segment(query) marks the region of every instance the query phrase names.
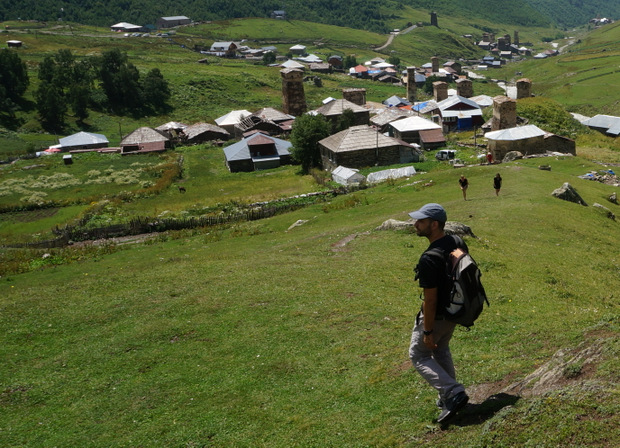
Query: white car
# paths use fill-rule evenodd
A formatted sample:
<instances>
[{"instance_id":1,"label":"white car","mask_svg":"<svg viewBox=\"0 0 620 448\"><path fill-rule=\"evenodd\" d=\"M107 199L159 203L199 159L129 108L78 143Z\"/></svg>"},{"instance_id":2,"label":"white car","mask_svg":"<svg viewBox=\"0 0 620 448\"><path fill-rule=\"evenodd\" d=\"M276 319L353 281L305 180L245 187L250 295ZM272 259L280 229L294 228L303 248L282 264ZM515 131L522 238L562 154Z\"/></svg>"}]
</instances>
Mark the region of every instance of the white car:
<instances>
[{"instance_id":1,"label":"white car","mask_svg":"<svg viewBox=\"0 0 620 448\"><path fill-rule=\"evenodd\" d=\"M439 150L436 154L435 156L437 160L450 160L454 159L457 151L455 150Z\"/></svg>"}]
</instances>

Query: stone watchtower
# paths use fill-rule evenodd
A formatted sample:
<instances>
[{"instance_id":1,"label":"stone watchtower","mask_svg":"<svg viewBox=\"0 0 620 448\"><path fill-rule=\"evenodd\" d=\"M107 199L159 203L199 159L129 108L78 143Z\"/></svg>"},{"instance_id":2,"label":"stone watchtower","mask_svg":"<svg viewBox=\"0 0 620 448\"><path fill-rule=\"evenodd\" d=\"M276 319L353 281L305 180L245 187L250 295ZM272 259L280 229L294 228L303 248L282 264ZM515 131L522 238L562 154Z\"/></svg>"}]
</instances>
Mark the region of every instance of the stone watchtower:
<instances>
[{"instance_id":1,"label":"stone watchtower","mask_svg":"<svg viewBox=\"0 0 620 448\"><path fill-rule=\"evenodd\" d=\"M407 100L413 104L416 100L417 92L417 87L415 81L416 67L412 66L407 68Z\"/></svg>"},{"instance_id":2,"label":"stone watchtower","mask_svg":"<svg viewBox=\"0 0 620 448\"><path fill-rule=\"evenodd\" d=\"M457 86L457 95L467 98L473 97L473 82L469 79L464 78L460 78L455 81Z\"/></svg>"},{"instance_id":3,"label":"stone watchtower","mask_svg":"<svg viewBox=\"0 0 620 448\"><path fill-rule=\"evenodd\" d=\"M520 45L519 36L519 31L515 30L514 32L514 36L513 41L514 45Z\"/></svg>"},{"instance_id":4,"label":"stone watchtower","mask_svg":"<svg viewBox=\"0 0 620 448\"><path fill-rule=\"evenodd\" d=\"M432 58L431 56L432 73L435 74L439 72L439 59L437 56L433 56Z\"/></svg>"},{"instance_id":5,"label":"stone watchtower","mask_svg":"<svg viewBox=\"0 0 620 448\"><path fill-rule=\"evenodd\" d=\"M303 71L298 69L284 69L280 71L282 79L283 112L294 116L299 116L306 112L307 108L303 83Z\"/></svg>"},{"instance_id":6,"label":"stone watchtower","mask_svg":"<svg viewBox=\"0 0 620 448\"><path fill-rule=\"evenodd\" d=\"M438 26L438 20L437 13L435 12L431 12L430 14L430 18L431 26L439 27Z\"/></svg>"},{"instance_id":7,"label":"stone watchtower","mask_svg":"<svg viewBox=\"0 0 620 448\"><path fill-rule=\"evenodd\" d=\"M360 88L350 88L348 89L343 89L342 91L344 99L360 106L364 106L366 103L366 89Z\"/></svg>"},{"instance_id":8,"label":"stone watchtower","mask_svg":"<svg viewBox=\"0 0 620 448\"><path fill-rule=\"evenodd\" d=\"M510 97L500 95L493 98L493 115L491 125L491 130L494 131L504 129L512 128L516 126L516 100L509 98Z\"/></svg>"},{"instance_id":9,"label":"stone watchtower","mask_svg":"<svg viewBox=\"0 0 620 448\"><path fill-rule=\"evenodd\" d=\"M434 98L436 102L444 101L443 100L448 98L448 83L441 81L437 81L433 83Z\"/></svg>"},{"instance_id":10,"label":"stone watchtower","mask_svg":"<svg viewBox=\"0 0 620 448\"><path fill-rule=\"evenodd\" d=\"M531 79L523 78L516 81L517 99L528 98L532 96L531 92L532 84Z\"/></svg>"}]
</instances>

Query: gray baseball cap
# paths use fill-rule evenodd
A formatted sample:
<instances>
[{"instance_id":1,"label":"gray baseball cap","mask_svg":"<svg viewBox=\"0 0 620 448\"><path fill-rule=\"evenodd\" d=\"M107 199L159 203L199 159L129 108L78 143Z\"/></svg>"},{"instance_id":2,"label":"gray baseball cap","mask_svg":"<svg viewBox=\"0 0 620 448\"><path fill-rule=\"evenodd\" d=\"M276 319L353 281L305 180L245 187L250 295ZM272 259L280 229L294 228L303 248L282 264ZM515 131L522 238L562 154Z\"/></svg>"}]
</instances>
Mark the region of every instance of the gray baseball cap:
<instances>
[{"instance_id":1,"label":"gray baseball cap","mask_svg":"<svg viewBox=\"0 0 620 448\"><path fill-rule=\"evenodd\" d=\"M417 220L429 218L438 221L443 222L447 222L447 216L446 212L443 207L439 204L435 203L429 203L419 208L421 209L408 213L410 217Z\"/></svg>"}]
</instances>

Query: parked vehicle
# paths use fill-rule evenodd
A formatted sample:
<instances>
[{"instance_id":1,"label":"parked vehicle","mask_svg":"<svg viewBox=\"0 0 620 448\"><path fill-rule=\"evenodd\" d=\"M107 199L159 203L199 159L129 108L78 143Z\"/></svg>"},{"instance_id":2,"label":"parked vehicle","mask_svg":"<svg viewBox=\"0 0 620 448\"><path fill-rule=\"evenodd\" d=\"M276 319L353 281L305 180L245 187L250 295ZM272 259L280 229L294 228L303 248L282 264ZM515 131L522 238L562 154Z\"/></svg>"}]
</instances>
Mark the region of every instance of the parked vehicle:
<instances>
[{"instance_id":1,"label":"parked vehicle","mask_svg":"<svg viewBox=\"0 0 620 448\"><path fill-rule=\"evenodd\" d=\"M450 160L454 159L457 151L455 150L439 150L436 154L435 156L437 160Z\"/></svg>"}]
</instances>

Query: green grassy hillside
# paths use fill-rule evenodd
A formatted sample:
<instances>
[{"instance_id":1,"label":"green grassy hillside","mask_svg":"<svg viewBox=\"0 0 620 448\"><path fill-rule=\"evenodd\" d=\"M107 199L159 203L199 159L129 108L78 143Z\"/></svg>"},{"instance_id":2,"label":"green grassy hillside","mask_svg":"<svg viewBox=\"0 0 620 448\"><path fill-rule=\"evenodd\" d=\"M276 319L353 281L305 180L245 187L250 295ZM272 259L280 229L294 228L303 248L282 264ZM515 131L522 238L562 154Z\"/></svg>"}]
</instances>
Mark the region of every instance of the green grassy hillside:
<instances>
[{"instance_id":1,"label":"green grassy hillside","mask_svg":"<svg viewBox=\"0 0 620 448\"><path fill-rule=\"evenodd\" d=\"M4 361L0 374L0 443L4 446L273 446L614 446L618 444L618 301L620 261L616 250L620 226L597 210L552 198L551 191L569 181L589 204L600 202L619 214L619 207L604 200L615 188L575 177L601 166L579 158L548 159L551 171L540 171L537 158L498 166L437 171L386 184L266 220L195 232L168 233L145 245L111 247L94 257L56 266L40 254L40 271L0 277L0 355ZM412 369L407 358L408 339L419 304L419 290L412 280L412 267L428 242L407 232L373 230L387 219L405 220L409 211L431 200L445 204L449 219L469 225L477 237L466 240L481 267L491 303L471 332L457 331L453 346L459 376L473 396L472 405L444 431L430 423L437 413L432 391ZM565 349L558 362L566 363L541 389L524 388L522 399L511 386L547 362L558 349ZM468 202L463 201L456 180L464 172L471 183ZM504 177L504 188L497 198L491 184L496 171ZM300 227L288 228L299 219L308 221ZM589 357L573 357L588 347Z\"/></svg>"}]
</instances>

